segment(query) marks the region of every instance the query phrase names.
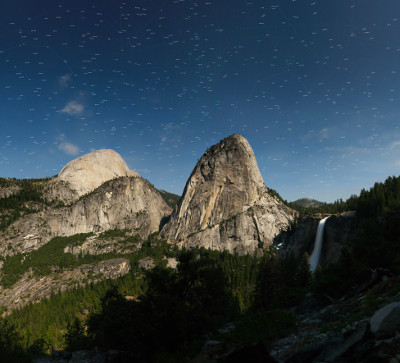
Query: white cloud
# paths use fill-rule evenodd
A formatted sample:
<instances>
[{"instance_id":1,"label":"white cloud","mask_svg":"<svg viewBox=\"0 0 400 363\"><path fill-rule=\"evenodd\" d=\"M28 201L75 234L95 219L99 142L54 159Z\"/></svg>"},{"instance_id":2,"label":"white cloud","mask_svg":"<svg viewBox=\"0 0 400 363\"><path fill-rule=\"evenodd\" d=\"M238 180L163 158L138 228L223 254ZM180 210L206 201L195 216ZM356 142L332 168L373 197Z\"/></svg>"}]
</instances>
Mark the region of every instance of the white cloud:
<instances>
[{"instance_id":1,"label":"white cloud","mask_svg":"<svg viewBox=\"0 0 400 363\"><path fill-rule=\"evenodd\" d=\"M396 160L395 162L395 166L398 167L400 167L400 160Z\"/></svg>"},{"instance_id":2,"label":"white cloud","mask_svg":"<svg viewBox=\"0 0 400 363\"><path fill-rule=\"evenodd\" d=\"M72 116L82 114L84 110L84 105L76 101L71 101L67 103L67 105L59 112L65 113Z\"/></svg>"},{"instance_id":3,"label":"white cloud","mask_svg":"<svg viewBox=\"0 0 400 363\"><path fill-rule=\"evenodd\" d=\"M58 149L69 155L75 156L79 154L79 147L73 144L69 143L63 143L58 145Z\"/></svg>"}]
</instances>

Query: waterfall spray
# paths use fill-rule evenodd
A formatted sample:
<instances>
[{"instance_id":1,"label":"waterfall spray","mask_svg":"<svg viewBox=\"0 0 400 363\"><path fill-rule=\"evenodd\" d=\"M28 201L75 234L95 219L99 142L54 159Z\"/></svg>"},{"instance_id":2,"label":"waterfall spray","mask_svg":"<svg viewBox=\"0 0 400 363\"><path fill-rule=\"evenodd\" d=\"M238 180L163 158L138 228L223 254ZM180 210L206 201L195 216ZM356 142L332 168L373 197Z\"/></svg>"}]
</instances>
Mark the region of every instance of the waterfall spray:
<instances>
[{"instance_id":1,"label":"waterfall spray","mask_svg":"<svg viewBox=\"0 0 400 363\"><path fill-rule=\"evenodd\" d=\"M311 272L315 272L317 266L319 261L322 248L323 239L323 235L325 223L329 216L320 220L317 230L316 239L315 238L314 248L310 258Z\"/></svg>"}]
</instances>

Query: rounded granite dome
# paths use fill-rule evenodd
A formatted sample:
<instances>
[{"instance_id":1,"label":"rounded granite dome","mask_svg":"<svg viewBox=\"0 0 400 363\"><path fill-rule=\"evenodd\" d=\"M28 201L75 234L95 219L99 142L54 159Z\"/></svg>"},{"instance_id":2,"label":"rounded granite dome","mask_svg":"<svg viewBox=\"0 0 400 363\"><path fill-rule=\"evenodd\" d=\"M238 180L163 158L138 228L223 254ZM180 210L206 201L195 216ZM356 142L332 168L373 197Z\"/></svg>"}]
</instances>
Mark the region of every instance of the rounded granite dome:
<instances>
[{"instance_id":1,"label":"rounded granite dome","mask_svg":"<svg viewBox=\"0 0 400 363\"><path fill-rule=\"evenodd\" d=\"M257 201L266 193L267 189L261 175L252 149L247 140L242 135L234 134L222 140L217 144L210 147L199 160L186 184L182 199L176 212L172 215L170 223L166 228L170 231L170 238L175 241L191 234L215 225L235 215L242 213Z\"/></svg>"},{"instance_id":2,"label":"rounded granite dome","mask_svg":"<svg viewBox=\"0 0 400 363\"><path fill-rule=\"evenodd\" d=\"M129 176L140 176L136 171L130 170L120 155L116 152L110 149L101 149L79 157L66 164L59 174L58 179L69 183L70 187L74 189L78 194L80 196L92 191L107 181L118 177Z\"/></svg>"}]
</instances>

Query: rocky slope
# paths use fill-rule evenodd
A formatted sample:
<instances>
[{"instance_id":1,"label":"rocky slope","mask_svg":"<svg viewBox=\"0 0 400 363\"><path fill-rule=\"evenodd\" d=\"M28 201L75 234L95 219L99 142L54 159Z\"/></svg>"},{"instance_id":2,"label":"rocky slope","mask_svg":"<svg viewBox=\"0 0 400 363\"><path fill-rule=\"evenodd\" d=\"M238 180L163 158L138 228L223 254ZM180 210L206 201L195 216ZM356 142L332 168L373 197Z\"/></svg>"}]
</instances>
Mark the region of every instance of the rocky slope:
<instances>
[{"instance_id":1,"label":"rocky slope","mask_svg":"<svg viewBox=\"0 0 400 363\"><path fill-rule=\"evenodd\" d=\"M16 221L0 235L0 255L11 255L18 252L25 253L38 248L46 243L55 236L70 236L78 233L99 232L114 229L126 229L135 230L138 235L145 238L151 233L158 231L162 219L171 213L171 209L166 204L156 189L148 182L140 177L123 177L106 182L94 191L67 207L55 208L47 208L37 213L28 215Z\"/></svg>"},{"instance_id":2,"label":"rocky slope","mask_svg":"<svg viewBox=\"0 0 400 363\"><path fill-rule=\"evenodd\" d=\"M37 302L46 297L50 296L52 291L59 291L63 292L70 288L75 286L84 285L89 282L96 282L103 279L115 278L127 274L131 268L129 260L124 258L116 258L98 262L97 264L86 264L73 269L64 269L60 271L55 271L50 275L38 277L29 272L25 273L19 281L10 288L6 288L0 287L0 306L9 312L13 309L21 307L25 305L29 302Z\"/></svg>"},{"instance_id":3,"label":"rocky slope","mask_svg":"<svg viewBox=\"0 0 400 363\"><path fill-rule=\"evenodd\" d=\"M303 310L296 315L296 331L282 339L275 341L272 345L270 353L278 362L389 362L395 363L400 361L400 318L400 307L399 278L390 278L386 276L385 280L377 285L366 294L361 293L335 301L325 307L315 306L316 299L310 294L303 300Z\"/></svg>"},{"instance_id":4,"label":"rocky slope","mask_svg":"<svg viewBox=\"0 0 400 363\"><path fill-rule=\"evenodd\" d=\"M162 234L172 241L182 241L182 245L189 247L202 246L218 250L234 251L241 254L254 252L261 248L271 245L275 236L281 231L287 229L296 214L274 197L269 195L258 168L254 154L247 140L242 135L232 135L207 150L195 167L185 187L184 193L179 205L172 215L170 221L163 227Z\"/></svg>"},{"instance_id":5,"label":"rocky slope","mask_svg":"<svg viewBox=\"0 0 400 363\"><path fill-rule=\"evenodd\" d=\"M17 194L20 190L21 188L17 186L13 186L11 187L0 187L0 198L6 198L13 195Z\"/></svg>"},{"instance_id":6,"label":"rocky slope","mask_svg":"<svg viewBox=\"0 0 400 363\"><path fill-rule=\"evenodd\" d=\"M17 214L18 218L0 231L0 255L3 257L22 254L21 265L25 258L31 259L32 251L36 251L47 245L49 252L54 244L53 238L57 236L72 236L71 244L64 247L64 253L71 253L77 258L82 255L100 255L101 262L58 271L57 265L51 268L51 273L39 278L32 270L24 272L9 288L0 287L0 305L9 309L15 308L50 295L52 290L63 291L72 286L107 278L113 278L129 272L131 263L126 259L109 259L113 256L135 252L140 248L141 238L146 239L149 234L159 231L161 221L172 212L172 208L167 205L157 190L146 180L140 177L136 172L130 171L120 156L112 150L101 150L76 159L67 164L56 178L41 180L35 183L5 181L0 198L6 198L12 195L25 194L15 206L15 210L1 210L5 214ZM94 232L93 236L89 237L82 243L75 243L74 234ZM115 230L126 230L123 237L113 237L113 234L105 235L100 232ZM6 272L0 270L0 278L8 276ZM35 193L34 201L29 200L29 193Z\"/></svg>"},{"instance_id":7,"label":"rocky slope","mask_svg":"<svg viewBox=\"0 0 400 363\"><path fill-rule=\"evenodd\" d=\"M337 261L343 248L349 244L351 240L355 237L360 230L361 220L352 211L341 215L333 215L328 218L325 224L320 261L320 265L324 267ZM299 261L306 251L310 256L313 250L319 220L323 217L306 217L298 219L294 228L282 233L279 237L281 243L280 254L285 257L292 255Z\"/></svg>"}]
</instances>

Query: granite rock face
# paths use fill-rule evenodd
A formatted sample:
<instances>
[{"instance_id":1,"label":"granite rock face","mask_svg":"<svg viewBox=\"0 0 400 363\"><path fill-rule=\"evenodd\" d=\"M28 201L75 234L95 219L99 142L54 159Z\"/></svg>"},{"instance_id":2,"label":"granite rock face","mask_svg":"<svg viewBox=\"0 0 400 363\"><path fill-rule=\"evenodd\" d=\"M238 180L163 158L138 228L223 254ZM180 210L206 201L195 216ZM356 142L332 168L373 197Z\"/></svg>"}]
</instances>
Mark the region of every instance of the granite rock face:
<instances>
[{"instance_id":1,"label":"granite rock face","mask_svg":"<svg viewBox=\"0 0 400 363\"><path fill-rule=\"evenodd\" d=\"M122 177L107 182L88 195L80 199L68 207L56 208L48 208L38 213L28 215L18 220L11 225L6 232L8 239L0 241L0 254L8 255L20 252L27 252L37 249L56 236L69 236L79 233L100 232L112 229L126 229L135 230L140 237L145 238L151 233L158 231L162 219L171 213L171 209L164 201L156 189L147 181L140 177Z\"/></svg>"},{"instance_id":2,"label":"granite rock face","mask_svg":"<svg viewBox=\"0 0 400 363\"><path fill-rule=\"evenodd\" d=\"M319 263L323 268L333 263L337 262L344 247L349 247L350 243L360 231L361 227L361 220L356 216L354 212L350 212L340 215L332 215L326 220L323 237L323 241ZM318 224L322 216L318 217L305 217L297 220L294 228L281 234L282 246L279 253L284 257L288 257L291 255L299 261L306 251L310 256L313 251Z\"/></svg>"},{"instance_id":3,"label":"granite rock face","mask_svg":"<svg viewBox=\"0 0 400 363\"><path fill-rule=\"evenodd\" d=\"M76 193L78 197L90 192L98 187L105 182L115 178L126 176L140 176L136 171L130 170L120 155L115 151L107 149L101 149L79 157L66 164L59 174L56 180L66 182Z\"/></svg>"},{"instance_id":4,"label":"granite rock face","mask_svg":"<svg viewBox=\"0 0 400 363\"><path fill-rule=\"evenodd\" d=\"M342 247L349 247L350 242L354 239L361 230L362 220L356 216L355 212L350 212L340 215L333 215L326 220L324 234L324 242L321 253L321 265L326 266L337 261L341 253Z\"/></svg>"},{"instance_id":5,"label":"granite rock face","mask_svg":"<svg viewBox=\"0 0 400 363\"><path fill-rule=\"evenodd\" d=\"M236 251L241 254L252 253L259 249L270 245L277 234L288 227L296 214L276 198L269 194L259 171L253 151L246 139L240 135L232 135L207 150L195 167L187 183L181 200L178 207L172 215L170 221L163 227L162 234L172 241L182 241L182 245L187 247L202 246L218 250Z\"/></svg>"},{"instance_id":6,"label":"granite rock face","mask_svg":"<svg viewBox=\"0 0 400 363\"><path fill-rule=\"evenodd\" d=\"M10 288L6 288L0 287L0 305L7 307L9 312L13 309L22 307L30 302L37 302L44 298L49 297L52 291L65 291L72 288L76 285L84 286L89 281L96 282L105 279L114 279L118 277L127 274L131 268L130 261L125 258L115 258L110 260L101 261L96 264L87 264L71 269L62 269L50 275L38 277L32 276L32 272L27 272Z\"/></svg>"},{"instance_id":7,"label":"granite rock face","mask_svg":"<svg viewBox=\"0 0 400 363\"><path fill-rule=\"evenodd\" d=\"M300 217L296 222L294 226L289 230L281 234L281 242L279 250L282 257L286 257L293 256L300 261L301 258L306 251L310 255L311 255L314 245L317 229L319 222L320 218L314 217Z\"/></svg>"}]
</instances>

